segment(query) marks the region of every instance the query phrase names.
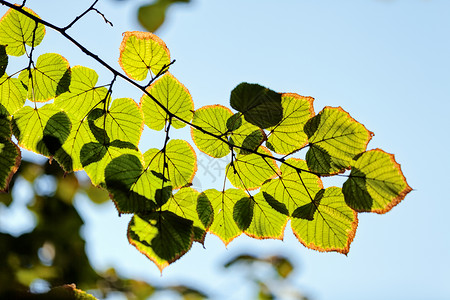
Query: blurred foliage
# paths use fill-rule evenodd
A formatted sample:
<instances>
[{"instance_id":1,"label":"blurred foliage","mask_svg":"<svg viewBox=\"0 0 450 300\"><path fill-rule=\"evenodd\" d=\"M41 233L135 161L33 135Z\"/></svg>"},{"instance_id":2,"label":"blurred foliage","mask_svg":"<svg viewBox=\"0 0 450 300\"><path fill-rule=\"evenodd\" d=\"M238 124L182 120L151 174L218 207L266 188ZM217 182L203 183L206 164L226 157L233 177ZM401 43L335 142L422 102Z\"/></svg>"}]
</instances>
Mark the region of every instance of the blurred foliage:
<instances>
[{"instance_id":1,"label":"blurred foliage","mask_svg":"<svg viewBox=\"0 0 450 300\"><path fill-rule=\"evenodd\" d=\"M257 288L257 294L256 299L268 300L277 299L286 299L309 300L299 290L295 288L294 284L289 281L290 276L294 270L294 266L287 256L277 255L263 257L259 257L249 254L242 254L233 258L224 264L224 268L236 268L240 266L243 267L243 271L249 274L245 274L247 279L254 283Z\"/></svg>"},{"instance_id":2,"label":"blurred foliage","mask_svg":"<svg viewBox=\"0 0 450 300\"><path fill-rule=\"evenodd\" d=\"M36 226L32 231L18 236L0 232L0 299L95 299L89 292L100 298L105 298L111 293L121 293L126 299L143 299L150 298L160 291L171 292L179 298L188 300L207 299L206 293L184 285L158 287L143 281L121 278L113 268L100 274L92 268L85 251L85 240L79 235L83 222L73 204L76 195L84 194L96 203L102 203L110 199L104 190L93 187L87 178L62 171L57 163L40 164L23 160L18 172L13 177L9 193L0 194L0 205L10 206L17 194L15 190L32 189L32 199L26 206L36 216ZM257 289L254 299L284 299L286 292L289 292L289 299L307 299L298 292L289 281L289 276L294 272L294 266L287 257L277 255L265 257L257 257L250 254L234 257L223 266L229 270L239 265L244 266L245 284L253 283ZM37 282L44 283L40 291L33 287ZM261 266L269 267L269 272L260 272Z\"/></svg>"},{"instance_id":3,"label":"blurred foliage","mask_svg":"<svg viewBox=\"0 0 450 300\"><path fill-rule=\"evenodd\" d=\"M191 0L157 0L150 4L141 6L138 11L138 19L140 23L147 31L152 32L156 31L164 22L166 17L166 13L168 9L172 4L177 3L189 3Z\"/></svg>"},{"instance_id":4,"label":"blurred foliage","mask_svg":"<svg viewBox=\"0 0 450 300\"><path fill-rule=\"evenodd\" d=\"M20 168L13 178L9 193L0 194L0 205L10 206L14 202L15 190L32 189L32 199L26 207L35 215L36 225L33 231L16 236L0 231L0 299L96 299L81 290L87 291L94 294L98 297L104 298L112 292L121 293L128 299L146 299L158 291L172 291L184 299L206 299L206 294L186 286L179 286L157 287L143 281L121 278L113 268L99 275L92 267L85 252L85 241L80 235L80 230L84 222L73 205L74 199L77 194L84 194L96 203L102 203L110 199L108 193L91 185L89 180L72 173L68 174L61 170L57 163L51 164L47 162L43 165L23 160ZM41 290L36 291L33 287L37 282L41 283ZM42 293L30 293L29 290Z\"/></svg>"}]
</instances>

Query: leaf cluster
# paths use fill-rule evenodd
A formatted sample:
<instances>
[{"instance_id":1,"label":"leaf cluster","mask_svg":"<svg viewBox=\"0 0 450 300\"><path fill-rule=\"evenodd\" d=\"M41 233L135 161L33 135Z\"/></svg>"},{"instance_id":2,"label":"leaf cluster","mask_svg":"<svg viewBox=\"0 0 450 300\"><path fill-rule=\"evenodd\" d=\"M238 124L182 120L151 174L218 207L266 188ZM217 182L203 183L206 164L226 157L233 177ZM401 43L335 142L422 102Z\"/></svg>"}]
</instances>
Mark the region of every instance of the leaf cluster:
<instances>
[{"instance_id":1,"label":"leaf cluster","mask_svg":"<svg viewBox=\"0 0 450 300\"><path fill-rule=\"evenodd\" d=\"M226 245L243 233L257 239L282 239L288 221L297 239L306 247L321 251L334 251L347 254L357 228L359 212L386 213L402 200L411 189L393 155L379 149L368 150L367 146L373 134L340 107L326 107L316 114L313 105L314 99L293 93L280 93L254 83L241 83L230 92L230 108L218 104L195 108L189 90L168 71L172 62L169 49L159 37L149 32L125 32L120 47L119 65L127 77L108 66L114 77L109 84L99 85L97 71L81 66L72 66L60 54L46 53L34 60L33 51L45 37L45 27L36 14L27 8L13 7L0 19L0 92L1 115L0 122L0 168L1 190L7 190L10 179L20 164L20 147L43 155L57 161L66 172L85 170L93 184L108 191L119 212L133 214L128 229L128 241L156 264L161 270L190 250L194 242L203 243L207 232L217 235ZM170 139L170 131L190 126L192 139L197 149L214 158L228 157L223 188L198 191L191 187L197 168L196 150L187 140ZM163 148L141 151L138 144L145 124L149 129L166 132ZM139 103L130 98L113 99L113 87L118 76L143 91ZM10 76L6 72L11 57L24 54L29 58L29 65ZM342 187L323 188L322 177L343 176L347 178ZM70 40L65 28L51 27ZM137 83L146 80L150 79L144 86Z\"/></svg>"}]
</instances>

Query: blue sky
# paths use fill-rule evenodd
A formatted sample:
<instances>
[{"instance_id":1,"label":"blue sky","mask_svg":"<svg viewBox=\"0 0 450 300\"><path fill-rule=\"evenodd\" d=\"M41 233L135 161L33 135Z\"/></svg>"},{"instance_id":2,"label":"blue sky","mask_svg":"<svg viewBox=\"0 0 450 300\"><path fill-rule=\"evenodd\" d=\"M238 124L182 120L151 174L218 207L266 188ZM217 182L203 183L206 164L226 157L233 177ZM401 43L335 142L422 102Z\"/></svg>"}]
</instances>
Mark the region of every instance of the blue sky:
<instances>
[{"instance_id":1,"label":"blue sky","mask_svg":"<svg viewBox=\"0 0 450 300\"><path fill-rule=\"evenodd\" d=\"M234 255L246 251L269 254L284 253L294 260L298 270L290 280L314 300L344 299L450 299L450 220L448 216L450 197L446 190L450 177L447 172L450 167L448 132L450 103L450 2L442 0L287 0L283 1L263 0L193 0L191 5L177 5L171 8L167 22L157 34L167 43L175 62L170 71L191 91L196 108L216 103L228 106L230 91L242 81L258 83L280 92L293 92L315 98L315 111L319 112L324 106L341 106L375 134L368 148L381 148L395 155L413 191L387 215L360 214L358 230L348 256L332 253L320 253L304 248L287 229L284 241L258 241L242 236L231 243L227 248L214 236L207 237L204 249L198 244L185 256L165 270L162 277L154 265L126 242L127 216L118 217L111 202L98 207L81 198L76 203L87 224L84 232L91 261L100 270L113 265L126 276L142 278L160 284L179 282L198 283L218 299L245 299L249 292L249 288L240 285L239 273L224 272L220 265ZM102 0L97 7L115 24L112 28L104 23L99 15L91 13L68 32L118 69L118 48L124 31L141 30L135 19L135 10L141 1L122 1ZM28 0L29 6L42 17L59 25L64 25L90 5L90 1ZM108 83L112 75L100 70L99 65L49 30L43 44L37 48L38 53L53 51L64 55L72 65L81 64L98 70L101 82ZM221 186L223 172L216 170L206 156L199 154L199 162L210 169L199 168L195 184L203 189ZM140 146L142 151L160 146L162 142L159 135L147 128ZM131 97L138 101L141 95L121 82L114 89L114 98ZM189 138L189 130L179 130L172 137ZM228 297L219 297L217 290L230 290Z\"/></svg>"}]
</instances>

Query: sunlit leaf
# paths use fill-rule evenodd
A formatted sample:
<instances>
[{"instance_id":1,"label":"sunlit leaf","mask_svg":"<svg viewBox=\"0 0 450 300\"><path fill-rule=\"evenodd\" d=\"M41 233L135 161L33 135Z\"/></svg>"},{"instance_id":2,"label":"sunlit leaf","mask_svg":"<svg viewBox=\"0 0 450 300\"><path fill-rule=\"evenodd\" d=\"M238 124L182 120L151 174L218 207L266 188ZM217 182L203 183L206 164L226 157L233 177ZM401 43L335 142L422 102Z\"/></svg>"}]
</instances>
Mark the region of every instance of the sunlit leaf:
<instances>
[{"instance_id":1,"label":"sunlit leaf","mask_svg":"<svg viewBox=\"0 0 450 300\"><path fill-rule=\"evenodd\" d=\"M130 78L141 81L147 77L149 70L155 75L159 73L164 67L170 65L170 53L164 42L159 37L149 32L143 32L133 31L133 32L124 32L122 42L120 46L120 53L119 62L122 68Z\"/></svg>"},{"instance_id":2,"label":"sunlit leaf","mask_svg":"<svg viewBox=\"0 0 450 300\"><path fill-rule=\"evenodd\" d=\"M104 87L95 87L98 80L98 75L94 70L81 66L76 66L71 69L71 80L69 90L59 95L55 100L55 105L60 107L74 118L78 120L82 120L87 117L89 113L95 108L104 108L104 105L100 105L107 99L107 94L108 90Z\"/></svg>"},{"instance_id":3,"label":"sunlit leaf","mask_svg":"<svg viewBox=\"0 0 450 300\"><path fill-rule=\"evenodd\" d=\"M191 95L184 85L179 82L173 75L168 72L147 88L147 92L154 97L166 108L172 113L188 122L192 121L194 106ZM144 95L141 99L141 106L144 114L145 122L151 129L158 130L162 130L169 120L169 117L165 111L148 96L144 94ZM186 126L186 123L174 118L171 121L171 125L175 128L181 128Z\"/></svg>"},{"instance_id":4,"label":"sunlit leaf","mask_svg":"<svg viewBox=\"0 0 450 300\"><path fill-rule=\"evenodd\" d=\"M142 215L134 215L129 224L128 231L128 241L133 245L142 253L154 262L161 271L170 264L190 250L193 240L193 222L168 211L160 211Z\"/></svg>"},{"instance_id":5,"label":"sunlit leaf","mask_svg":"<svg viewBox=\"0 0 450 300\"><path fill-rule=\"evenodd\" d=\"M273 208L281 213L291 216L297 208L311 203L316 193L323 188L321 179L317 176L308 172L302 172L301 170L308 171L307 165L305 161L298 159L290 158L281 165L281 176L263 185L262 190L266 200Z\"/></svg>"},{"instance_id":6,"label":"sunlit leaf","mask_svg":"<svg viewBox=\"0 0 450 300\"><path fill-rule=\"evenodd\" d=\"M350 167L351 162L356 155L366 150L367 145L371 138L373 133L367 130L362 124L357 122L346 112L341 108L325 107L320 113L308 121L305 127L305 131L308 135L310 148L306 155L306 160L310 169L315 172L326 175L335 174L341 172Z\"/></svg>"},{"instance_id":7,"label":"sunlit leaf","mask_svg":"<svg viewBox=\"0 0 450 300\"><path fill-rule=\"evenodd\" d=\"M227 245L235 238L240 235L242 230L240 229L234 219L234 207L237 202L243 199L247 199L248 195L244 191L236 189L229 189L224 192L220 192L214 189L209 189L200 194L198 201L202 201L204 203L210 203L213 209L211 218L213 221L209 228L209 231L217 236Z\"/></svg>"},{"instance_id":8,"label":"sunlit leaf","mask_svg":"<svg viewBox=\"0 0 450 300\"><path fill-rule=\"evenodd\" d=\"M72 124L67 114L53 104L48 104L38 109L34 109L28 106L23 107L19 111L15 113L13 121L13 132L17 139L18 139L19 145L29 150L48 156L53 156L59 151L67 139L70 133Z\"/></svg>"},{"instance_id":9,"label":"sunlit leaf","mask_svg":"<svg viewBox=\"0 0 450 300\"><path fill-rule=\"evenodd\" d=\"M293 232L302 244L311 249L322 251L334 251L347 254L351 243L353 241L358 223L357 214L345 204L344 197L340 188L334 187L319 191L315 196L314 201L304 206L299 207L293 214L291 225Z\"/></svg>"},{"instance_id":10,"label":"sunlit leaf","mask_svg":"<svg viewBox=\"0 0 450 300\"><path fill-rule=\"evenodd\" d=\"M346 203L356 211L365 212L375 212L381 214L388 212L402 200L412 189L407 183L399 165L395 160L394 155L387 153L380 149L376 149L365 152L361 155L352 163L351 172L348 179L343 186L343 191Z\"/></svg>"},{"instance_id":11,"label":"sunlit leaf","mask_svg":"<svg viewBox=\"0 0 450 300\"><path fill-rule=\"evenodd\" d=\"M177 189L189 183L191 183L197 169L197 160L195 152L188 142L181 140L170 140L167 144L165 150L151 149L144 154L144 160L149 169L153 170L161 174L170 181L174 189ZM167 167L164 169L164 164Z\"/></svg>"},{"instance_id":12,"label":"sunlit leaf","mask_svg":"<svg viewBox=\"0 0 450 300\"><path fill-rule=\"evenodd\" d=\"M174 194L162 208L164 210L171 211L179 216L189 220L193 220L194 232L194 240L203 243L206 233L206 227L200 219L197 210L197 200L200 193L192 188L186 187L187 188L182 188Z\"/></svg>"},{"instance_id":13,"label":"sunlit leaf","mask_svg":"<svg viewBox=\"0 0 450 300\"><path fill-rule=\"evenodd\" d=\"M272 150L279 154L287 155L298 150L307 144L308 138L303 129L304 126L309 119L314 116L313 102L315 98L301 96L297 94L282 94L283 119L275 126L268 129L271 131L267 141L267 146Z\"/></svg>"},{"instance_id":14,"label":"sunlit leaf","mask_svg":"<svg viewBox=\"0 0 450 300\"><path fill-rule=\"evenodd\" d=\"M25 45L27 45L31 47L39 45L43 39L45 34L45 26L36 22L23 14L11 8L10 8L0 20L0 45L6 45L6 51L8 55L21 56L26 52ZM37 17L39 16L30 9L26 7L22 7L23 10Z\"/></svg>"},{"instance_id":15,"label":"sunlit leaf","mask_svg":"<svg viewBox=\"0 0 450 300\"><path fill-rule=\"evenodd\" d=\"M288 219L287 215L281 213L276 210L266 201L262 191L253 197L252 200L254 202L253 207L253 214L251 222L245 230L246 234L254 238L261 239L267 239L269 238L282 240L284 235L284 230Z\"/></svg>"},{"instance_id":16,"label":"sunlit leaf","mask_svg":"<svg viewBox=\"0 0 450 300\"><path fill-rule=\"evenodd\" d=\"M6 73L0 78L0 103L6 111L6 115L12 115L21 108L22 108L26 100L27 92L21 83L19 79L15 78L8 77Z\"/></svg>"},{"instance_id":17,"label":"sunlit leaf","mask_svg":"<svg viewBox=\"0 0 450 300\"><path fill-rule=\"evenodd\" d=\"M229 141L234 145L255 151L262 143L266 137L264 131L258 127L246 121L242 116L238 119L234 120L230 122L237 114L233 115L227 122L227 126L229 130L232 130L229 135ZM246 151L239 148L235 148L237 153L247 154L251 152Z\"/></svg>"},{"instance_id":18,"label":"sunlit leaf","mask_svg":"<svg viewBox=\"0 0 450 300\"><path fill-rule=\"evenodd\" d=\"M4 192L8 189L9 183L12 177L17 170L20 164L21 158L21 153L19 148L9 139L4 138L0 136L0 192Z\"/></svg>"},{"instance_id":19,"label":"sunlit leaf","mask_svg":"<svg viewBox=\"0 0 450 300\"><path fill-rule=\"evenodd\" d=\"M220 139L204 133L197 129L191 128L191 132L194 142L199 150L213 157L218 158L226 156L230 151L229 146L224 141L228 132L227 121L233 114L231 110L221 105L212 105L208 106L205 106L195 111L192 123L217 136L221 137Z\"/></svg>"},{"instance_id":20,"label":"sunlit leaf","mask_svg":"<svg viewBox=\"0 0 450 300\"><path fill-rule=\"evenodd\" d=\"M138 145L143 128L143 118L142 113L135 101L130 98L120 98L113 101L110 108L107 110L106 115L99 115L94 124L99 128L104 129L111 142L116 140L130 143L136 146Z\"/></svg>"},{"instance_id":21,"label":"sunlit leaf","mask_svg":"<svg viewBox=\"0 0 450 300\"><path fill-rule=\"evenodd\" d=\"M247 154L249 155L239 154L233 162L227 165L227 177L229 180L235 187L248 190L252 190L259 187L267 180L275 177L279 174L279 169L275 161L275 160L256 154ZM263 147L260 147L258 152L269 156L271 155L270 151Z\"/></svg>"},{"instance_id":22,"label":"sunlit leaf","mask_svg":"<svg viewBox=\"0 0 450 300\"><path fill-rule=\"evenodd\" d=\"M71 76L69 63L65 58L58 54L54 53L45 53L38 57L36 65L34 69L28 70L27 69L21 72L19 77L23 84L27 87L28 91L27 99L38 102L45 102L69 90Z\"/></svg>"},{"instance_id":23,"label":"sunlit leaf","mask_svg":"<svg viewBox=\"0 0 450 300\"><path fill-rule=\"evenodd\" d=\"M94 142L83 145L80 152L81 160L85 171L94 185L102 185L105 181L105 170L111 161L122 156L127 156L136 158L141 161L141 153L136 148L118 143L113 143L106 145ZM87 156L89 152L90 156Z\"/></svg>"},{"instance_id":24,"label":"sunlit leaf","mask_svg":"<svg viewBox=\"0 0 450 300\"><path fill-rule=\"evenodd\" d=\"M247 121L261 128L266 128L277 125L282 120L283 114L283 109L281 103L281 94L264 87L257 84L241 83L232 90L230 100L230 105L236 110L242 113Z\"/></svg>"},{"instance_id":25,"label":"sunlit leaf","mask_svg":"<svg viewBox=\"0 0 450 300\"><path fill-rule=\"evenodd\" d=\"M145 169L141 160L135 155L129 154L125 154L113 159L105 168L105 180L106 186L112 195L117 208L120 213L150 212L163 205L170 198L172 189L168 181L163 178L161 174L149 169Z\"/></svg>"}]
</instances>

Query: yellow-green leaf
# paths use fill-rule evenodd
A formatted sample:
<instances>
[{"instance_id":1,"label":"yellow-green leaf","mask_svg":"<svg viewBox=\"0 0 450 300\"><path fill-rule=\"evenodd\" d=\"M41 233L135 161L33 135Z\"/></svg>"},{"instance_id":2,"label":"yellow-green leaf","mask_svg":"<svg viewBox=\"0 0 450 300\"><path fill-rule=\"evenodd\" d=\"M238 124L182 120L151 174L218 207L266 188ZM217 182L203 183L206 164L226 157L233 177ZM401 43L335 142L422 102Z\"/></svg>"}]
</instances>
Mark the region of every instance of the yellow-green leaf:
<instances>
[{"instance_id":1,"label":"yellow-green leaf","mask_svg":"<svg viewBox=\"0 0 450 300\"><path fill-rule=\"evenodd\" d=\"M223 192L220 192L214 189L209 189L200 194L198 201L202 201L204 203L209 203L213 209L211 218L212 222L208 231L217 236L227 245L235 238L243 232L238 226L233 216L234 212L234 207L237 202L243 199L247 199L248 195L244 191L236 189L229 189ZM208 217L204 218L208 220Z\"/></svg>"},{"instance_id":2,"label":"yellow-green leaf","mask_svg":"<svg viewBox=\"0 0 450 300\"><path fill-rule=\"evenodd\" d=\"M108 90L104 87L95 87L98 80L98 75L94 70L81 66L76 66L71 69L71 80L69 90L59 95L55 100L55 104L60 107L74 118L78 120L83 120L95 107L102 108L101 104L107 100Z\"/></svg>"},{"instance_id":3,"label":"yellow-green leaf","mask_svg":"<svg viewBox=\"0 0 450 300\"><path fill-rule=\"evenodd\" d=\"M233 186L246 190L253 190L258 188L266 181L275 177L279 174L279 169L275 161L276 160L251 153L253 154L239 154L233 162L227 165L227 177ZM264 147L260 147L257 152L271 156L271 152Z\"/></svg>"},{"instance_id":4,"label":"yellow-green leaf","mask_svg":"<svg viewBox=\"0 0 450 300\"><path fill-rule=\"evenodd\" d=\"M19 79L15 78L8 77L6 73L0 78L0 105L6 109L6 115L11 115L18 111L21 107L22 108L26 100L27 92L23 86Z\"/></svg>"},{"instance_id":5,"label":"yellow-green leaf","mask_svg":"<svg viewBox=\"0 0 450 300\"><path fill-rule=\"evenodd\" d=\"M164 67L170 65L170 53L164 42L157 36L149 32L143 32L133 31L133 32L124 32L122 42L120 46L120 53L119 62L122 68L130 78L141 81L147 77L149 70L155 75L159 73Z\"/></svg>"},{"instance_id":6,"label":"yellow-green leaf","mask_svg":"<svg viewBox=\"0 0 450 300\"><path fill-rule=\"evenodd\" d=\"M270 133L267 142L267 146L276 153L286 155L294 152L300 149L306 145L308 141L308 137L303 128L307 121L314 116L314 111L313 104L314 98L301 96L297 94L287 93L282 95L283 118L276 126L269 128Z\"/></svg>"},{"instance_id":7,"label":"yellow-green leaf","mask_svg":"<svg viewBox=\"0 0 450 300\"><path fill-rule=\"evenodd\" d=\"M355 210L361 212L375 212L381 214L388 212L401 201L412 189L407 183L399 165L395 160L394 155L387 153L380 149L375 149L363 153L352 163L351 172L348 179L343 186L343 191L346 203Z\"/></svg>"},{"instance_id":8,"label":"yellow-green leaf","mask_svg":"<svg viewBox=\"0 0 450 300\"><path fill-rule=\"evenodd\" d=\"M0 45L6 45L6 51L8 55L19 56L23 55L26 51L25 44L31 47L39 45L43 39L45 34L45 26L36 22L23 14L11 8L10 8L0 20ZM30 9L23 6L23 10L39 18L39 16Z\"/></svg>"},{"instance_id":9,"label":"yellow-green leaf","mask_svg":"<svg viewBox=\"0 0 450 300\"><path fill-rule=\"evenodd\" d=\"M54 53L45 53L38 57L35 68L30 70L25 70L20 73L19 78L28 90L27 98L32 101L41 102L45 102L56 97L61 94L69 90L71 76L69 63L65 58L58 54Z\"/></svg>"},{"instance_id":10,"label":"yellow-green leaf","mask_svg":"<svg viewBox=\"0 0 450 300\"><path fill-rule=\"evenodd\" d=\"M27 106L22 108L14 114L13 125L13 132L17 139L18 139L19 145L29 150L48 156L54 156L62 147L69 135L71 130L72 124L66 113L53 104L48 104L38 109Z\"/></svg>"},{"instance_id":11,"label":"yellow-green leaf","mask_svg":"<svg viewBox=\"0 0 450 300\"><path fill-rule=\"evenodd\" d=\"M174 213L183 218L193 221L194 231L194 240L198 242L203 243L206 233L206 227L200 219L197 210L198 197L200 193L194 189L190 187L182 188L174 194L172 196L166 204L162 206L162 210L170 211Z\"/></svg>"},{"instance_id":12,"label":"yellow-green leaf","mask_svg":"<svg viewBox=\"0 0 450 300\"><path fill-rule=\"evenodd\" d=\"M151 149L144 154L144 159L146 164L149 169L164 175L164 177L171 181L173 189L177 189L187 184L191 183L197 170L197 160L195 152L190 144L183 140L174 139L176 140L170 140L167 144L165 150ZM163 168L165 164L167 168Z\"/></svg>"},{"instance_id":13,"label":"yellow-green leaf","mask_svg":"<svg viewBox=\"0 0 450 300\"><path fill-rule=\"evenodd\" d=\"M305 156L310 170L325 175L330 175L342 172L350 167L351 162L356 155L366 150L367 145L373 134L362 125L355 120L346 112L341 108L325 107L320 113L308 121L304 128L308 136L310 148Z\"/></svg>"},{"instance_id":14,"label":"yellow-green leaf","mask_svg":"<svg viewBox=\"0 0 450 300\"><path fill-rule=\"evenodd\" d=\"M313 201L309 203L299 207L295 210L291 219L291 226L295 235L303 245L311 249L328 252L335 251L340 253L347 254L351 243L353 241L358 223L357 214L351 208L346 205L341 189L336 187L332 187L324 190L320 190L315 196Z\"/></svg>"},{"instance_id":15,"label":"yellow-green leaf","mask_svg":"<svg viewBox=\"0 0 450 300\"><path fill-rule=\"evenodd\" d=\"M143 215L134 215L129 224L128 231L128 241L133 245L143 254L156 264L161 271L171 263L175 261L191 249L193 238L193 222L168 211L159 211Z\"/></svg>"},{"instance_id":16,"label":"yellow-green leaf","mask_svg":"<svg viewBox=\"0 0 450 300\"><path fill-rule=\"evenodd\" d=\"M192 123L217 136L221 137L220 139L204 133L197 129L191 128L191 134L195 144L199 150L213 157L218 158L226 156L230 151L229 146L224 142L226 139L226 134L229 132L227 126L227 121L233 114L230 109L221 105L210 105L208 106L203 106L195 111Z\"/></svg>"},{"instance_id":17,"label":"yellow-green leaf","mask_svg":"<svg viewBox=\"0 0 450 300\"><path fill-rule=\"evenodd\" d=\"M167 109L173 114L174 114L188 122L192 120L194 108L194 105L190 94L186 87L182 84L171 74L168 72L147 88L147 92L154 97ZM145 93L141 99L141 106L144 114L145 122L149 128L156 130L162 130L169 120L169 117L165 111L148 96ZM186 126L186 123L174 118L171 121L171 125L175 128L181 128Z\"/></svg>"}]
</instances>

